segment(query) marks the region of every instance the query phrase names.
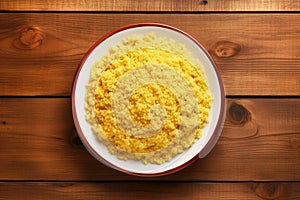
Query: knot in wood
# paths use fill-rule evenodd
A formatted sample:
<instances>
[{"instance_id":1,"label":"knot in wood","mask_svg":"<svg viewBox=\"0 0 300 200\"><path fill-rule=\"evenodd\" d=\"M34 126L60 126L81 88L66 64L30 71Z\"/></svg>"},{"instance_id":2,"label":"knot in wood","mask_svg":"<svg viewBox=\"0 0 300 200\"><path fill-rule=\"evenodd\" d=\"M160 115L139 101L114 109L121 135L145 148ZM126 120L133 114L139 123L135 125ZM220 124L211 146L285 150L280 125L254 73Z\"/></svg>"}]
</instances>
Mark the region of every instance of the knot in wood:
<instances>
[{"instance_id":1,"label":"knot in wood","mask_svg":"<svg viewBox=\"0 0 300 200\"><path fill-rule=\"evenodd\" d=\"M73 139L71 140L73 145L76 146L82 146L83 145L81 139L77 136L71 138Z\"/></svg>"},{"instance_id":2,"label":"knot in wood","mask_svg":"<svg viewBox=\"0 0 300 200\"><path fill-rule=\"evenodd\" d=\"M29 27L22 29L20 32L19 42L17 46L18 48L23 49L33 49L41 45L42 43L43 37L43 33L36 27Z\"/></svg>"},{"instance_id":3,"label":"knot in wood","mask_svg":"<svg viewBox=\"0 0 300 200\"><path fill-rule=\"evenodd\" d=\"M233 42L227 41L220 41L216 43L213 49L213 52L217 57L224 58L232 57L236 55L240 52L241 48L241 45L238 44Z\"/></svg>"},{"instance_id":4,"label":"knot in wood","mask_svg":"<svg viewBox=\"0 0 300 200\"><path fill-rule=\"evenodd\" d=\"M229 117L231 122L235 124L240 124L242 125L246 123L251 120L251 113L243 106L234 102L230 105L229 112Z\"/></svg>"},{"instance_id":5,"label":"knot in wood","mask_svg":"<svg viewBox=\"0 0 300 200\"><path fill-rule=\"evenodd\" d=\"M200 0L200 4L205 6L206 5L208 4L208 1L206 0Z\"/></svg>"},{"instance_id":6,"label":"knot in wood","mask_svg":"<svg viewBox=\"0 0 300 200\"><path fill-rule=\"evenodd\" d=\"M83 144L79 136L77 135L72 135L71 139L71 143L73 147L78 148L84 147L83 146Z\"/></svg>"},{"instance_id":7,"label":"knot in wood","mask_svg":"<svg viewBox=\"0 0 300 200\"><path fill-rule=\"evenodd\" d=\"M254 190L257 196L261 197L262 199L266 199L270 200L277 199L281 196L283 195L284 191L284 185L277 183L260 183L256 185L255 184Z\"/></svg>"}]
</instances>

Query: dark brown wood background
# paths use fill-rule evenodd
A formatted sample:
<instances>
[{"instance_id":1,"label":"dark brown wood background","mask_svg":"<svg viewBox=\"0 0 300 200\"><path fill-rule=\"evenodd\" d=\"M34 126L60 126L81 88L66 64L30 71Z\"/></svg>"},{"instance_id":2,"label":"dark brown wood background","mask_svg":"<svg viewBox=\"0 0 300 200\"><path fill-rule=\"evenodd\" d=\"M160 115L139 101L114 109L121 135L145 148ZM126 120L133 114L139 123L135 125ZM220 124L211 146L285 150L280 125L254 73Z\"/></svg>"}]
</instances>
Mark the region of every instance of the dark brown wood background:
<instances>
[{"instance_id":1,"label":"dark brown wood background","mask_svg":"<svg viewBox=\"0 0 300 200\"><path fill-rule=\"evenodd\" d=\"M111 1L97 0L46 0L0 0L0 190L0 199L178 199L280 199L289 200L300 199L300 0L158 0L151 1L119 0ZM81 59L90 46L103 35L121 26L138 22L155 22L168 24L186 31L198 40L210 52L217 64L225 84L227 99L227 109L224 130L214 150L205 158L197 161L182 171L167 176L152 178L145 178L130 176L109 168L95 160L83 146L78 136L73 123L70 97L73 79Z\"/></svg>"}]
</instances>

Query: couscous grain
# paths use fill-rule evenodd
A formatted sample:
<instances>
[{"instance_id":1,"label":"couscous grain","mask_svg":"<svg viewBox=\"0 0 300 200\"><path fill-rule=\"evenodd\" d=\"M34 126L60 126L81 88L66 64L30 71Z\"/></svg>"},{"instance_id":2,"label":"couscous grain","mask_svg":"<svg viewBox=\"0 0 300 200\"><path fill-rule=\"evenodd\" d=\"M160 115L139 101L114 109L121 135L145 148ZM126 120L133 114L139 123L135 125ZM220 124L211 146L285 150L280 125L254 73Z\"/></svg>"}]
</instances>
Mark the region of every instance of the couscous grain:
<instances>
[{"instance_id":1,"label":"couscous grain","mask_svg":"<svg viewBox=\"0 0 300 200\"><path fill-rule=\"evenodd\" d=\"M207 122L212 99L201 65L197 60L192 58L184 46L165 38L156 37L153 33L142 35L135 35L126 39L119 45L111 48L110 52L94 64L87 87L86 102L86 118L90 123L95 134L108 148L111 153L122 159L134 159L149 163L161 164L168 161L192 145L201 135L202 129Z\"/></svg>"}]
</instances>

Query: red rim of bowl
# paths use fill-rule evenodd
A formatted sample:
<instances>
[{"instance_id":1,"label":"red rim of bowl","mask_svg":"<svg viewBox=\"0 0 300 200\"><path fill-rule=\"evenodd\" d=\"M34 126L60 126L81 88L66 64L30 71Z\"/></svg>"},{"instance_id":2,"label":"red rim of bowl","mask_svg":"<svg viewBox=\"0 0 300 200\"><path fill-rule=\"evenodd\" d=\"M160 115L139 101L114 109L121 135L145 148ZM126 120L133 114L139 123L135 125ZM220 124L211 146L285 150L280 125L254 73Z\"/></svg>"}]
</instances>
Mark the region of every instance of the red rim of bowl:
<instances>
[{"instance_id":1,"label":"red rim of bowl","mask_svg":"<svg viewBox=\"0 0 300 200\"><path fill-rule=\"evenodd\" d=\"M216 64L206 49L195 39L191 36L185 32L169 25L157 23L137 23L123 26L105 35L101 38L93 45L89 49L82 59L77 69L76 74L74 78L72 90L72 110L74 122L78 133L84 145L89 152L91 154L98 160L104 164L119 171L123 172L127 174L138 176L149 177L160 176L170 174L181 170L189 165L199 158L199 155L203 154L205 157L213 147L217 141L221 133L225 116L225 95L224 86L221 77L220 73L217 68ZM75 104L75 93L77 82L78 77L85 62L93 50L100 44L107 39L113 35L117 33L125 30L144 26L148 26L159 27L172 30L178 32L192 40L206 55L209 60L212 64L218 79L220 89L221 97L220 113L219 114L217 124L212 135L209 140L205 145L193 158L179 166L162 172L154 173L140 173L128 171L116 166L112 164L95 151L91 145L90 145L81 128L77 116Z\"/></svg>"}]
</instances>

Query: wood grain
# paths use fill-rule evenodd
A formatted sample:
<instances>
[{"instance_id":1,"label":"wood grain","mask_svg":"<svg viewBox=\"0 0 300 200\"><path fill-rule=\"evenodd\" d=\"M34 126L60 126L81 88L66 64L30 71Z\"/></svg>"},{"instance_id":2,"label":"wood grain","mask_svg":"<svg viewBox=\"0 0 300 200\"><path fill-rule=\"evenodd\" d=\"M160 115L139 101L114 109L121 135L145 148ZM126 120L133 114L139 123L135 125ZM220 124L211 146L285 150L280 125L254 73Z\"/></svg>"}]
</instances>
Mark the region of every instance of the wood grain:
<instances>
[{"instance_id":1,"label":"wood grain","mask_svg":"<svg viewBox=\"0 0 300 200\"><path fill-rule=\"evenodd\" d=\"M221 137L213 151L205 158L197 161L187 168L177 173L159 178L147 179L151 180L157 180L232 181L300 181L300 145L300 99L275 99L269 98L267 99L228 99L225 125ZM0 155L0 180L72 180L76 181L107 180L145 180L120 173L105 166L94 159L82 145L75 130L71 113L70 98L0 98L0 144L1 148Z\"/></svg>"},{"instance_id":2,"label":"wood grain","mask_svg":"<svg viewBox=\"0 0 300 200\"><path fill-rule=\"evenodd\" d=\"M0 183L1 190L0 195L4 199L16 200L43 199L48 199L81 200L83 196L85 200L96 199L126 199L130 200L135 199L173 199L176 195L176 199L183 200L189 199L194 200L201 198L207 200L229 200L227 199L236 200L256 200L265 199L288 200L300 199L300 183L290 182L245 183L228 183L224 184L220 183L167 183L163 182L157 183L141 182L121 183L102 183L58 182L43 182L37 183L33 182L13 183Z\"/></svg>"},{"instance_id":3,"label":"wood grain","mask_svg":"<svg viewBox=\"0 0 300 200\"><path fill-rule=\"evenodd\" d=\"M220 14L199 15L191 14L67 14L44 13L40 14L33 14L29 13L23 14L16 13L10 14L0 14L0 96L34 96L38 95L55 96L66 96L70 95L74 75L82 57L91 45L104 35L116 28L128 24L142 22L156 22L170 24L185 31L194 37L208 50L215 60L224 80L227 95L300 95L300 15L294 14L228 14L224 15Z\"/></svg>"},{"instance_id":4,"label":"wood grain","mask_svg":"<svg viewBox=\"0 0 300 200\"><path fill-rule=\"evenodd\" d=\"M293 200L300 199L300 31L300 0L157 0L149 1L127 0L0 0L0 191L0 200L15 199L121 199L232 199L259 200L264 199ZM210 53L218 65L226 88L227 102L226 120L220 139L211 153L180 172L162 177L152 178L133 177L106 167L91 156L84 147L76 131L73 123L70 98L73 79L80 61L91 45L104 35L118 27L138 22L153 22L169 24L185 31L198 40Z\"/></svg>"},{"instance_id":5,"label":"wood grain","mask_svg":"<svg viewBox=\"0 0 300 200\"><path fill-rule=\"evenodd\" d=\"M300 11L300 4L299 0L228 0L224 1L214 0L159 0L147 1L125 0L116 0L112 1L98 0L61 0L63 1L55 0L51 1L49 0L45 1L37 0L0 0L0 6L1 10L10 11L140 11L164 11L168 12L173 11L201 12L222 11L282 11L280 12L289 11Z\"/></svg>"}]
</instances>

